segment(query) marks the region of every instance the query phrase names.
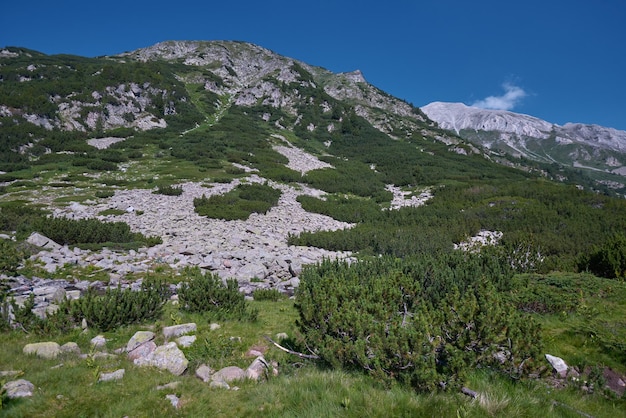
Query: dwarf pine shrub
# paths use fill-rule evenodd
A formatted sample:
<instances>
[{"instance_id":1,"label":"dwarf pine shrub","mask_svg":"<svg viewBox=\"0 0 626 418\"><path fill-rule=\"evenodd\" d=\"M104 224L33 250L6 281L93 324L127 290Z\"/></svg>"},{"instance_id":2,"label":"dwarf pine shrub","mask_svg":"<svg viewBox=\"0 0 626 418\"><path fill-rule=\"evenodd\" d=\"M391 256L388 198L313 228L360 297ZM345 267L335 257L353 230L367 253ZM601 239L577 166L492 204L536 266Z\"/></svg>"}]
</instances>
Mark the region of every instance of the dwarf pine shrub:
<instances>
[{"instance_id":1,"label":"dwarf pine shrub","mask_svg":"<svg viewBox=\"0 0 626 418\"><path fill-rule=\"evenodd\" d=\"M249 308L245 300L245 296L238 291L238 282L234 279L228 279L225 285L217 274L203 274L198 267L185 269L186 278L182 283L178 293L180 306L182 310L189 312L206 312L216 316L218 318L256 321L258 311Z\"/></svg>"},{"instance_id":2,"label":"dwarf pine shrub","mask_svg":"<svg viewBox=\"0 0 626 418\"><path fill-rule=\"evenodd\" d=\"M80 299L64 302L57 311L66 312L75 324L80 324L84 318L90 327L103 331L108 331L124 325L139 323L155 319L162 313L162 309L168 297L168 289L163 279L147 278L142 283L139 291L118 288L107 289L104 295L98 295L96 291L91 288Z\"/></svg>"},{"instance_id":3,"label":"dwarf pine shrub","mask_svg":"<svg viewBox=\"0 0 626 418\"><path fill-rule=\"evenodd\" d=\"M297 294L298 325L307 346L333 367L362 370L384 381L396 380L422 391L460 386L467 371L479 367L491 367L515 376L524 373L541 348L539 328L530 318L515 310L490 281L492 275L498 275L497 269L486 268L483 260L468 255L451 255L446 257L403 260L386 257L362 261L350 265L344 262L326 261L314 268L308 268L303 271Z\"/></svg>"}]
</instances>

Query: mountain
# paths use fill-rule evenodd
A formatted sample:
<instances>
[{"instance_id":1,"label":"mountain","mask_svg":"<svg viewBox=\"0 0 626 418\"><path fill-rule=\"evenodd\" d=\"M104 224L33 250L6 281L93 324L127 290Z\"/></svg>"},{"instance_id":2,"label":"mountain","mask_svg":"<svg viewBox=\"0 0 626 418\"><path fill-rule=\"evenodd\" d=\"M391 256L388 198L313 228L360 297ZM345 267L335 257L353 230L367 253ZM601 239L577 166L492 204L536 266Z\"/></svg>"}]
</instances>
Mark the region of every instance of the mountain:
<instances>
[{"instance_id":1,"label":"mountain","mask_svg":"<svg viewBox=\"0 0 626 418\"><path fill-rule=\"evenodd\" d=\"M601 126L570 123L560 126L531 116L500 110L487 110L456 103L433 102L421 108L425 114L442 128L454 132L463 138L498 153L507 153L516 157L589 170L599 171L626 176L626 132Z\"/></svg>"}]
</instances>

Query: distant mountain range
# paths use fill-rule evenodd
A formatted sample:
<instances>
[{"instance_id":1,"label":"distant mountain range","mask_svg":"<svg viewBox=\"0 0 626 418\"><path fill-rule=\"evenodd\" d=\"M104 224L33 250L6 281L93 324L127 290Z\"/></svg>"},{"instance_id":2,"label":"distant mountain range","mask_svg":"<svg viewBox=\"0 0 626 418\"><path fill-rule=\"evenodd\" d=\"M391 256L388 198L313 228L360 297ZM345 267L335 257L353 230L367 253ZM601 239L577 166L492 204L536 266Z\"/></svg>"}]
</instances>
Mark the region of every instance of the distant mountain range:
<instances>
[{"instance_id":1,"label":"distant mountain range","mask_svg":"<svg viewBox=\"0 0 626 418\"><path fill-rule=\"evenodd\" d=\"M458 103L433 102L421 108L430 119L438 123L439 127L454 132L464 139L488 149L497 154L510 154L514 157L590 170L598 171L626 176L626 132L601 126L575 123L568 123L562 126L531 116L502 110L489 110L473 107Z\"/></svg>"}]
</instances>

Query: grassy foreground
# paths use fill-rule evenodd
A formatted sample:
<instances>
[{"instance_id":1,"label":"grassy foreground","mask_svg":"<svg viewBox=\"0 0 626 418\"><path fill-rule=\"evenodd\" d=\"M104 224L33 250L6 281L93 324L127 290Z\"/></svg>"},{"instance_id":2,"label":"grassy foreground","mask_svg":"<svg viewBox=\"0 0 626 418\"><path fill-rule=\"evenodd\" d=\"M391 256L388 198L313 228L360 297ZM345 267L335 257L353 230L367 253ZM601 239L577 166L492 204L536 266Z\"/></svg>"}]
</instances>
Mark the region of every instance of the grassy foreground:
<instances>
[{"instance_id":1,"label":"grassy foreground","mask_svg":"<svg viewBox=\"0 0 626 418\"><path fill-rule=\"evenodd\" d=\"M596 417L626 417L626 402L601 391L586 395L577 387L555 389L544 380L514 381L486 370L477 370L470 375L466 385L480 395L474 399L459 393L418 394L400 386L385 387L360 372L329 370L322 365L300 359L276 349L263 336L284 332L293 337L296 332L296 313L293 300L281 299L277 301L255 301L250 303L260 311L257 322L219 321L221 328L210 331L211 318L198 314L185 314L169 304L160 320L151 325L125 327L106 334L108 353L123 346L137 330L152 329L159 337L161 328L176 323L197 322L197 341L184 352L190 361L188 370L183 376L174 376L165 371L136 367L122 355L112 359L81 359L75 355L65 355L54 360L25 356L21 350L26 343L50 340L62 344L69 341L77 342L83 353L90 353L89 341L96 335L95 331L43 337L15 332L3 334L0 344L0 370L18 370L37 387L32 398L6 401L0 411L0 417L146 417L169 416L202 417L212 416L361 417L421 416L444 417L478 417L495 416L518 417L578 417L586 414ZM623 338L626 331L623 320L626 309L626 284L582 275L519 277L529 281L529 289L556 282L570 293L578 287L579 306L575 311L540 316L547 343L546 352L563 357L572 365L606 365L621 373L626 371L625 359L616 353L612 338ZM193 375L199 364L206 363L214 369L234 365L245 368L253 361L244 355L251 347L265 352L265 359L278 361L280 374L260 382L243 381L238 383L239 390L212 389ZM98 373L114 371L121 368L126 370L123 380L114 382L97 382ZM180 397L180 407L176 410L166 398L169 393ZM157 390L157 386L179 381L174 389Z\"/></svg>"}]
</instances>

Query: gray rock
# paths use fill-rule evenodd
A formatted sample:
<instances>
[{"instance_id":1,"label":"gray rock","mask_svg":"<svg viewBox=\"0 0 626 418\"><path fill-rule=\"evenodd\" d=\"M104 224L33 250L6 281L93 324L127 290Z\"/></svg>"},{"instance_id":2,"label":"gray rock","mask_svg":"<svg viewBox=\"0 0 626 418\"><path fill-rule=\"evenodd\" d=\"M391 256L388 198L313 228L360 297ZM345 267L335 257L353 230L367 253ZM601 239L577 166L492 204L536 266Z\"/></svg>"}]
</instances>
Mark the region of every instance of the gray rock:
<instances>
[{"instance_id":1,"label":"gray rock","mask_svg":"<svg viewBox=\"0 0 626 418\"><path fill-rule=\"evenodd\" d=\"M171 402L172 406L176 409L178 409L180 405L180 399L174 394L169 394L167 395L166 396L166 400L167 399Z\"/></svg>"},{"instance_id":2,"label":"gray rock","mask_svg":"<svg viewBox=\"0 0 626 418\"><path fill-rule=\"evenodd\" d=\"M170 326L163 328L163 334L166 339L177 337L197 331L196 330L198 326L194 323L183 324Z\"/></svg>"},{"instance_id":3,"label":"gray rock","mask_svg":"<svg viewBox=\"0 0 626 418\"><path fill-rule=\"evenodd\" d=\"M62 246L52 240L37 232L33 232L26 240L29 244L44 248L51 250L59 250Z\"/></svg>"},{"instance_id":4,"label":"gray rock","mask_svg":"<svg viewBox=\"0 0 626 418\"><path fill-rule=\"evenodd\" d=\"M24 379L18 379L20 380L10 381L4 384L2 388L6 391L6 395L9 399L13 399L27 397L31 397L35 388L32 383Z\"/></svg>"},{"instance_id":5,"label":"gray rock","mask_svg":"<svg viewBox=\"0 0 626 418\"><path fill-rule=\"evenodd\" d=\"M115 371L110 373L101 373L98 379L99 382L103 382L120 380L124 377L125 371L125 369L119 369Z\"/></svg>"},{"instance_id":6,"label":"gray rock","mask_svg":"<svg viewBox=\"0 0 626 418\"><path fill-rule=\"evenodd\" d=\"M255 263L250 263L242 266L237 272L237 276L244 278L253 278L264 279L267 275L267 270L264 265Z\"/></svg>"},{"instance_id":7,"label":"gray rock","mask_svg":"<svg viewBox=\"0 0 626 418\"><path fill-rule=\"evenodd\" d=\"M545 356L547 360L560 377L565 378L567 374L568 368L568 366L563 359L553 356L549 354L546 354Z\"/></svg>"},{"instance_id":8,"label":"gray rock","mask_svg":"<svg viewBox=\"0 0 626 418\"><path fill-rule=\"evenodd\" d=\"M204 364L201 364L196 370L195 375L204 382L206 383L210 381L213 371L208 365Z\"/></svg>"},{"instance_id":9,"label":"gray rock","mask_svg":"<svg viewBox=\"0 0 626 418\"><path fill-rule=\"evenodd\" d=\"M104 347L106 344L106 338L102 335L98 335L90 340L90 344L94 347L97 348Z\"/></svg>"},{"instance_id":10,"label":"gray rock","mask_svg":"<svg viewBox=\"0 0 626 418\"><path fill-rule=\"evenodd\" d=\"M185 348L189 347L195 342L197 337L194 335L190 335L192 336L184 336L180 337L175 340L178 346Z\"/></svg>"},{"instance_id":11,"label":"gray rock","mask_svg":"<svg viewBox=\"0 0 626 418\"><path fill-rule=\"evenodd\" d=\"M148 331L137 331L131 338L128 342L126 348L126 352L131 352L139 346L149 341L154 340L155 336L154 332Z\"/></svg>"},{"instance_id":12,"label":"gray rock","mask_svg":"<svg viewBox=\"0 0 626 418\"><path fill-rule=\"evenodd\" d=\"M253 380L258 380L267 374L270 367L266 361L263 356L258 356L246 370L245 373L247 378Z\"/></svg>"},{"instance_id":13,"label":"gray rock","mask_svg":"<svg viewBox=\"0 0 626 418\"><path fill-rule=\"evenodd\" d=\"M238 380L242 380L246 378L246 372L242 369L238 367L234 366L229 366L221 369L213 375L211 380L216 382L222 381L228 383Z\"/></svg>"},{"instance_id":14,"label":"gray rock","mask_svg":"<svg viewBox=\"0 0 626 418\"><path fill-rule=\"evenodd\" d=\"M159 390L174 390L178 388L180 386L181 382L179 381L175 381L166 384L157 386L156 389Z\"/></svg>"},{"instance_id":15,"label":"gray rock","mask_svg":"<svg viewBox=\"0 0 626 418\"><path fill-rule=\"evenodd\" d=\"M80 348L77 343L73 342L69 342L64 344L60 347L60 349L63 353L67 353L80 354L81 352Z\"/></svg>"},{"instance_id":16,"label":"gray rock","mask_svg":"<svg viewBox=\"0 0 626 418\"><path fill-rule=\"evenodd\" d=\"M135 359L134 364L138 366L151 366L168 371L175 375L181 375L186 369L188 365L188 361L185 357L183 352L178 348L175 342L171 342L165 345L157 347L154 351L147 356L142 358Z\"/></svg>"},{"instance_id":17,"label":"gray rock","mask_svg":"<svg viewBox=\"0 0 626 418\"><path fill-rule=\"evenodd\" d=\"M61 352L59 344L55 342L41 342L39 343L35 343L27 344L23 349L23 354L34 354L38 356L43 358L50 359L56 358Z\"/></svg>"},{"instance_id":18,"label":"gray rock","mask_svg":"<svg viewBox=\"0 0 626 418\"><path fill-rule=\"evenodd\" d=\"M211 323L210 326L210 330L212 331L217 330L221 328L221 325L220 325L216 323Z\"/></svg>"},{"instance_id":19,"label":"gray rock","mask_svg":"<svg viewBox=\"0 0 626 418\"><path fill-rule=\"evenodd\" d=\"M129 351L127 355L129 359L133 361L137 359L142 359L147 357L156 350L157 346L154 341L146 341L140 345L136 346L133 350Z\"/></svg>"},{"instance_id":20,"label":"gray rock","mask_svg":"<svg viewBox=\"0 0 626 418\"><path fill-rule=\"evenodd\" d=\"M226 390L230 389L230 385L226 382L223 380L211 380L209 384L209 387L211 388L228 389Z\"/></svg>"}]
</instances>

